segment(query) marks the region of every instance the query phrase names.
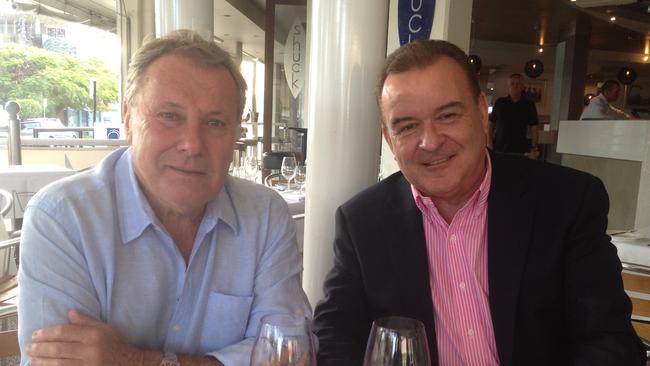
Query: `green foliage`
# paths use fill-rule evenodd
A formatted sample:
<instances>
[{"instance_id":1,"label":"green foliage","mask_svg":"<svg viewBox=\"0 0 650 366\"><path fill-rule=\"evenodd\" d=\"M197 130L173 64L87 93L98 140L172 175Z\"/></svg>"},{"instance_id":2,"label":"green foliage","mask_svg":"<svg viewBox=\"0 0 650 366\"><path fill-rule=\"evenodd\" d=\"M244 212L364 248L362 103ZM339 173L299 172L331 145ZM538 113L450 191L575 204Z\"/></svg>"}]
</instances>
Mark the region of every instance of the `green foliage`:
<instances>
[{"instance_id":1,"label":"green foliage","mask_svg":"<svg viewBox=\"0 0 650 366\"><path fill-rule=\"evenodd\" d=\"M42 117L43 110L42 103L36 100L32 99L15 99L14 101L20 104L21 110L20 114L21 118L38 117Z\"/></svg>"},{"instance_id":2,"label":"green foliage","mask_svg":"<svg viewBox=\"0 0 650 366\"><path fill-rule=\"evenodd\" d=\"M81 109L88 107L92 108L92 99L88 92L91 76L97 80L97 110L102 111L110 110L110 105L117 102L118 94L117 76L112 73L100 59L93 59L86 61L78 60L70 56L47 51L40 48L11 44L0 45L0 101L2 105L11 100L17 101L21 106L21 118L42 117L43 113L43 98L47 98L47 105L46 116L53 117L59 115L64 108Z\"/></svg>"}]
</instances>

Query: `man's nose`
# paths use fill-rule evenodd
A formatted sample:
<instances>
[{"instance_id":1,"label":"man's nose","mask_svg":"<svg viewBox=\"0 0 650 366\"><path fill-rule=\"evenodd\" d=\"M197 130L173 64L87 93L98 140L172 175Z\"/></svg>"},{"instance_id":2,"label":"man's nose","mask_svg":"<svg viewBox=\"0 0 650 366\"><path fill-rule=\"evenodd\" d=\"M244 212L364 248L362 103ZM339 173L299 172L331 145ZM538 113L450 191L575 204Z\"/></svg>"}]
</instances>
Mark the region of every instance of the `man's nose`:
<instances>
[{"instance_id":1,"label":"man's nose","mask_svg":"<svg viewBox=\"0 0 650 366\"><path fill-rule=\"evenodd\" d=\"M434 123L430 121L425 121L422 127L419 147L423 149L430 150L436 150L443 140L443 137L440 133L439 126Z\"/></svg>"},{"instance_id":2,"label":"man's nose","mask_svg":"<svg viewBox=\"0 0 650 366\"><path fill-rule=\"evenodd\" d=\"M180 136L180 140L178 146L179 151L185 152L187 154L191 156L198 155L201 151L203 147L203 134L201 130L201 123L196 121L188 121L184 125Z\"/></svg>"}]
</instances>

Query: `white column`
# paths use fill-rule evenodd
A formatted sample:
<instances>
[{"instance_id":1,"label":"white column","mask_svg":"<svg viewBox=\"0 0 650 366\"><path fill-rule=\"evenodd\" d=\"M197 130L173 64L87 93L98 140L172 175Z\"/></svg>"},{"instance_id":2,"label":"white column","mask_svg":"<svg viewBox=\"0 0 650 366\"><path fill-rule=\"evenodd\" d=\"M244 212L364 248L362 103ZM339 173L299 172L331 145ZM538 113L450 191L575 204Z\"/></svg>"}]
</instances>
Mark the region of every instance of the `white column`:
<instances>
[{"instance_id":1,"label":"white column","mask_svg":"<svg viewBox=\"0 0 650 366\"><path fill-rule=\"evenodd\" d=\"M155 10L154 0L124 0L117 3L119 11L117 22L118 28L118 35L121 41L121 60L120 105L122 105L122 100L125 90L126 85L127 69L133 54L142 44L146 37L154 36L155 32Z\"/></svg>"},{"instance_id":2,"label":"white column","mask_svg":"<svg viewBox=\"0 0 650 366\"><path fill-rule=\"evenodd\" d=\"M380 119L374 96L374 85L386 53L388 0L312 0L308 5L308 35L309 65L307 79L306 118L308 125L308 152L307 187L303 286L313 307L321 299L324 280L333 263L334 216L336 208L356 193L377 181L380 145Z\"/></svg>"},{"instance_id":3,"label":"white column","mask_svg":"<svg viewBox=\"0 0 650 366\"><path fill-rule=\"evenodd\" d=\"M156 0L156 36L159 37L175 30L182 29L190 29L195 31L208 40L212 40L214 32L214 0Z\"/></svg>"},{"instance_id":4,"label":"white column","mask_svg":"<svg viewBox=\"0 0 650 366\"><path fill-rule=\"evenodd\" d=\"M446 40L453 43L466 52L469 52L469 48L471 36L472 0L437 0L435 5L433 22L431 32L430 39L439 39ZM389 54L399 47L398 25L398 0L390 0L389 25L389 29L387 49L387 54ZM385 177L399 170L388 145L384 142L382 145L381 158L381 164L383 176ZM413 1L413 6L418 6L419 2Z\"/></svg>"}]
</instances>

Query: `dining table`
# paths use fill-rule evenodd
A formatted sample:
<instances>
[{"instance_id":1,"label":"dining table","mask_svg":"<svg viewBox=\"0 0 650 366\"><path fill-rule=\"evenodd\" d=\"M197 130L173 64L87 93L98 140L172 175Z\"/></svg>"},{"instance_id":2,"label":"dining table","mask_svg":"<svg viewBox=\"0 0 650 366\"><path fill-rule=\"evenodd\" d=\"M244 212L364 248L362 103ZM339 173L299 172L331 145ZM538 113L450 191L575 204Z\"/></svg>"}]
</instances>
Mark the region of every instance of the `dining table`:
<instances>
[{"instance_id":1,"label":"dining table","mask_svg":"<svg viewBox=\"0 0 650 366\"><path fill-rule=\"evenodd\" d=\"M288 205L289 211L294 220L299 251L302 253L304 241L304 224L305 202L305 196L301 191L297 190L291 191L282 190L278 191Z\"/></svg>"},{"instance_id":2,"label":"dining table","mask_svg":"<svg viewBox=\"0 0 650 366\"><path fill-rule=\"evenodd\" d=\"M611 235L611 241L614 246L615 244L620 261L625 263L650 267L650 235L646 235L643 231L628 231Z\"/></svg>"},{"instance_id":3,"label":"dining table","mask_svg":"<svg viewBox=\"0 0 650 366\"><path fill-rule=\"evenodd\" d=\"M11 193L13 200L13 205L6 218L14 221L14 230L19 229L20 223L27 203L40 189L53 182L76 173L76 171L59 165L6 165L0 166L0 189L3 189Z\"/></svg>"}]
</instances>

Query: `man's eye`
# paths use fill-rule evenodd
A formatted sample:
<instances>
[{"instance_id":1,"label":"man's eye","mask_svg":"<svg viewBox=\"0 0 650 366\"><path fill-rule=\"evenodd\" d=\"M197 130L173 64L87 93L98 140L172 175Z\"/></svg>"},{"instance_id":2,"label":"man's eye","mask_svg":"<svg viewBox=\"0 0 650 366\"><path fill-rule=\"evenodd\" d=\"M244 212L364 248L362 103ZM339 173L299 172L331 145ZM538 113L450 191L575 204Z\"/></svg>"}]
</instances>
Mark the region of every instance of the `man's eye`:
<instances>
[{"instance_id":1,"label":"man's eye","mask_svg":"<svg viewBox=\"0 0 650 366\"><path fill-rule=\"evenodd\" d=\"M400 125L399 125L395 131L397 136L404 135L405 135L413 131L417 127L417 123L405 123Z\"/></svg>"},{"instance_id":2,"label":"man's eye","mask_svg":"<svg viewBox=\"0 0 650 366\"><path fill-rule=\"evenodd\" d=\"M211 127L225 127L226 125L226 123L224 121L220 120L211 120L207 122L207 125Z\"/></svg>"},{"instance_id":3,"label":"man's eye","mask_svg":"<svg viewBox=\"0 0 650 366\"><path fill-rule=\"evenodd\" d=\"M157 115L162 119L171 121L179 119L178 118L178 117L175 113L169 112L161 112Z\"/></svg>"},{"instance_id":4,"label":"man's eye","mask_svg":"<svg viewBox=\"0 0 650 366\"><path fill-rule=\"evenodd\" d=\"M458 115L457 113L453 112L449 112L447 113L442 113L444 114L440 115L440 119L443 121L450 121L455 119Z\"/></svg>"}]
</instances>

